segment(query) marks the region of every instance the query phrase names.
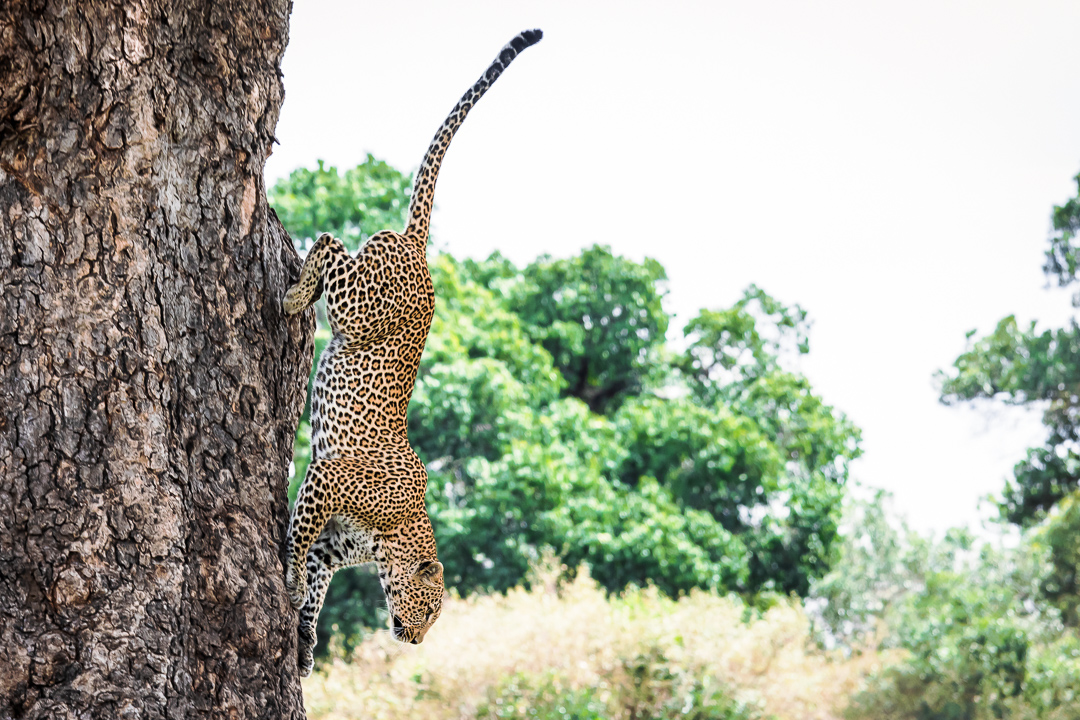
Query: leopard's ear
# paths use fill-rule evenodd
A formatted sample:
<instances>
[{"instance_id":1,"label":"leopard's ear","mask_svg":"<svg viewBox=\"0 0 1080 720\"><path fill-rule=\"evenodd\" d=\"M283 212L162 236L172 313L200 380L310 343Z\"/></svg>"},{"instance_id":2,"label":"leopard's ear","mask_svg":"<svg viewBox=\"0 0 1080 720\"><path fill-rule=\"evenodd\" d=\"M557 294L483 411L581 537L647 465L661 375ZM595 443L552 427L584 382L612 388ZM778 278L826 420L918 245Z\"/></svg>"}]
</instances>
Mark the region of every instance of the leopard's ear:
<instances>
[{"instance_id":1,"label":"leopard's ear","mask_svg":"<svg viewBox=\"0 0 1080 720\"><path fill-rule=\"evenodd\" d=\"M414 574L414 579L423 584L433 588L443 588L443 565L437 561L422 561Z\"/></svg>"}]
</instances>

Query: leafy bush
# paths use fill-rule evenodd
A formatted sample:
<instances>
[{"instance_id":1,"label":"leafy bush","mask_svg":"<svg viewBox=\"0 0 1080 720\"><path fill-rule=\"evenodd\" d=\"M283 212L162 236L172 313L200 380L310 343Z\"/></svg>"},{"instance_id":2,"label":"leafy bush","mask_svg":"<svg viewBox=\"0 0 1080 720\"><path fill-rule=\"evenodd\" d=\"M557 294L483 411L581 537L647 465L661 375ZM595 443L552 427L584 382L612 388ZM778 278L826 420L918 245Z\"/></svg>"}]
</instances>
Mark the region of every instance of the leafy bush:
<instances>
[{"instance_id":1,"label":"leafy bush","mask_svg":"<svg viewBox=\"0 0 1080 720\"><path fill-rule=\"evenodd\" d=\"M602 682L599 687L572 688L563 678L549 673L537 677L524 673L511 676L490 691L488 700L477 709L477 720L613 720L645 718L652 720L749 720L760 716L733 698L705 673L688 673L672 665L660 648L652 647L642 654L623 660L617 671L626 676L623 683Z\"/></svg>"},{"instance_id":2,"label":"leafy bush","mask_svg":"<svg viewBox=\"0 0 1080 720\"><path fill-rule=\"evenodd\" d=\"M885 497L880 493L871 504L856 505L850 515L858 522L847 528L837 569L815 584L820 637L857 648L859 643L875 637L880 647L902 649L905 660L882 669L864 690L854 696L846 715L852 719L915 720L969 720L1012 717L1052 718L1073 717L1080 695L1080 639L1074 629L1064 627L1062 609L1075 609L1075 593L1066 590L1080 541L1069 502L1045 523L1023 535L1019 544L979 542L967 531L953 530L937 543L890 525L881 507Z\"/></svg>"},{"instance_id":3,"label":"leafy bush","mask_svg":"<svg viewBox=\"0 0 1080 720\"><path fill-rule=\"evenodd\" d=\"M491 696L486 703L479 707L476 714L478 720L510 719L517 720L608 720L607 704L597 698L598 692L590 687L577 690L564 687L558 678L548 676L537 682L526 675L519 674L509 678L491 692Z\"/></svg>"}]
</instances>

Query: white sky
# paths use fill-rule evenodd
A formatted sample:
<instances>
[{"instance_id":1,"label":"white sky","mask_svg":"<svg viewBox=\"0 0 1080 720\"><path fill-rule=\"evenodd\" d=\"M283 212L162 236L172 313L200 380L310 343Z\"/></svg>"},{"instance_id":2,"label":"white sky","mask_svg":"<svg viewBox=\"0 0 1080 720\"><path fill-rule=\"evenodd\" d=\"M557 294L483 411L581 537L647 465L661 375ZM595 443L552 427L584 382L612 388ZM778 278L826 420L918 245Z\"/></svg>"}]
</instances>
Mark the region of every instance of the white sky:
<instances>
[{"instance_id":1,"label":"white sky","mask_svg":"<svg viewBox=\"0 0 1080 720\"><path fill-rule=\"evenodd\" d=\"M1041 270L1052 206L1076 193L1072 178L1080 169L1080 2L922 0L802 2L340 2L301 0L294 7L284 65L286 98L266 172L268 183L319 158L346 169L371 153L408 172L416 167L443 117L509 39L521 29L542 27L545 39L522 55L476 107L453 142L440 175L432 237L455 255L484 257L495 248L522 265L543 252L563 257L598 242L632 258L655 257L670 277L668 305L680 325L702 307L727 307L753 282L785 302L802 304L814 318L810 354L801 367L821 395L863 427L865 456L853 468L861 483L890 489L913 527L938 530L977 519L979 496L999 491L1014 462L1044 437L1036 416L1019 411L947 408L939 405L931 376L962 352L966 330L988 331L1005 314L1058 326L1071 316L1067 291L1048 290Z\"/></svg>"}]
</instances>

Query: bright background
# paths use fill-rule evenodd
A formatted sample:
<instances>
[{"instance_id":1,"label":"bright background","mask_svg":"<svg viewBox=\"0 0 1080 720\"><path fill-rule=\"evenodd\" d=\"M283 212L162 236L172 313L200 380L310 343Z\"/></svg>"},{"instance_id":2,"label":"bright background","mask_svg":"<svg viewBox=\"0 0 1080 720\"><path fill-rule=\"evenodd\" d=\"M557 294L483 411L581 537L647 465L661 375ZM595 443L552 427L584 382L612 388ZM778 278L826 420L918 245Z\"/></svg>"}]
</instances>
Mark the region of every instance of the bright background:
<instances>
[{"instance_id":1,"label":"bright background","mask_svg":"<svg viewBox=\"0 0 1080 720\"><path fill-rule=\"evenodd\" d=\"M728 307L754 282L785 303L800 303L812 317L811 353L800 365L820 395L863 427L865 453L852 470L862 484L889 489L914 528L939 530L979 519L979 497L998 491L1025 448L1043 440L1037 414L1016 409L942 407L932 377L964 350L967 330L988 331L1005 314L1058 326L1073 316L1067 292L1049 289L1041 270L1051 207L1076 193L1072 178L1080 169L1080 2L985 1L678 3L340 2L305 0L294 5L284 69L286 98L276 133L280 142L265 169L268 183L320 158L345 170L372 153L404 171L414 170L447 111L516 32L537 26L545 40L525 52L471 113L443 163L433 224L434 243L459 256L483 257L496 249L522 265L544 252L563 257L598 242L632 258L655 257L670 274L668 308L687 321L699 307Z\"/></svg>"}]
</instances>

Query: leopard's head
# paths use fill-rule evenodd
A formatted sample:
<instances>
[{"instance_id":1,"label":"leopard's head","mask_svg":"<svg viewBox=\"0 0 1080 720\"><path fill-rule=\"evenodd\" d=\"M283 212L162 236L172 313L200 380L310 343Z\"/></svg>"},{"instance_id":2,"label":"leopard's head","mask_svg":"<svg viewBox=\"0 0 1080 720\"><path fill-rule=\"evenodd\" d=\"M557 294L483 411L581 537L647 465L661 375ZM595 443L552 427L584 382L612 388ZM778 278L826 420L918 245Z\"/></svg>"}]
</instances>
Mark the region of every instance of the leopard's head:
<instances>
[{"instance_id":1,"label":"leopard's head","mask_svg":"<svg viewBox=\"0 0 1080 720\"><path fill-rule=\"evenodd\" d=\"M400 572L391 571L383 581L390 617L391 630L395 639L404 643L419 644L441 613L444 590L443 565L436 560L424 560L400 568Z\"/></svg>"}]
</instances>

